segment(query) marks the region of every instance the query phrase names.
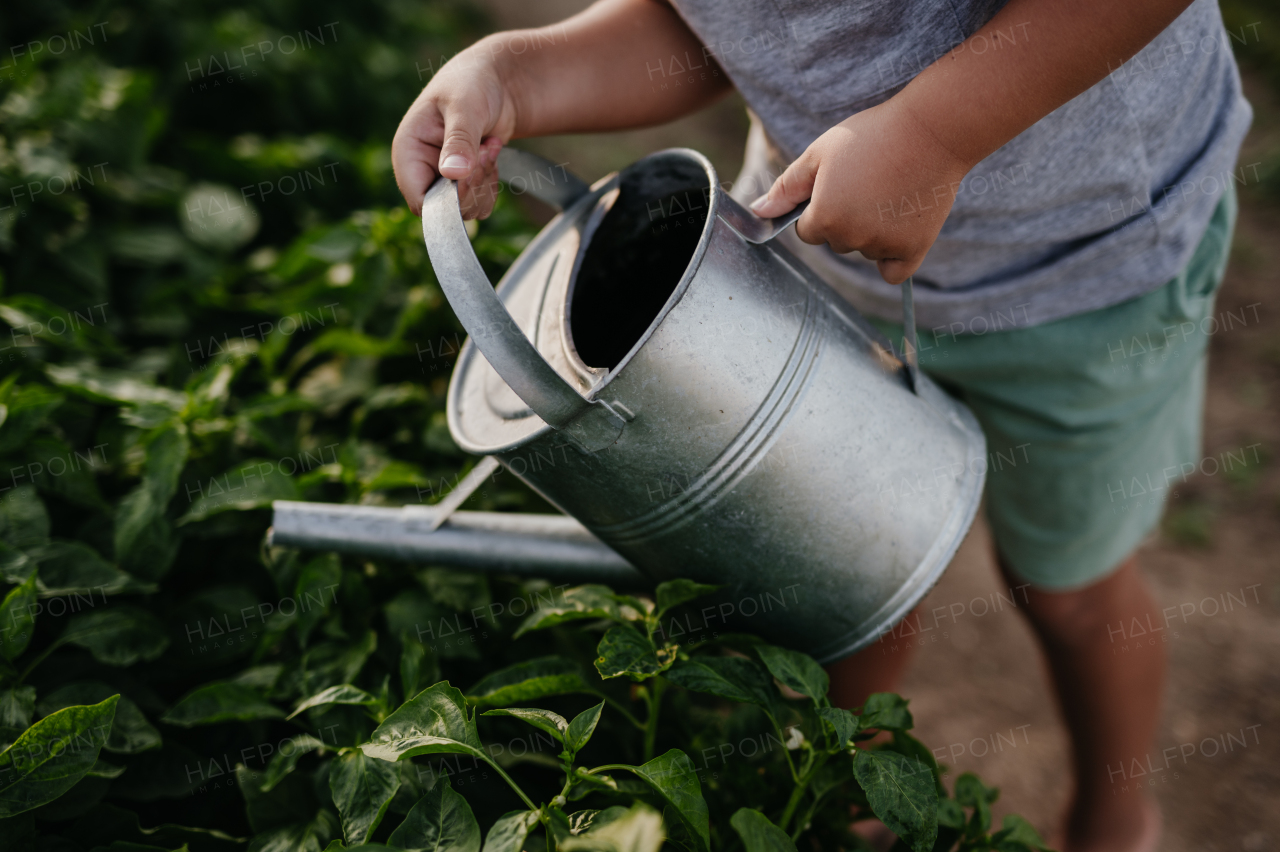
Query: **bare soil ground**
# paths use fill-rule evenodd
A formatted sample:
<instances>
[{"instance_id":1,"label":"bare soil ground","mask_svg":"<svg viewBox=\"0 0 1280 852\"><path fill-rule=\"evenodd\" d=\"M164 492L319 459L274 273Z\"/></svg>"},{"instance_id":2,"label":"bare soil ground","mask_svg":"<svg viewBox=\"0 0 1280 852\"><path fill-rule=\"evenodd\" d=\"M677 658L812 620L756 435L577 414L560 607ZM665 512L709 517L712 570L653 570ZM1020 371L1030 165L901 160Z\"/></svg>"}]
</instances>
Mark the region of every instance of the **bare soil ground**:
<instances>
[{"instance_id":1,"label":"bare soil ground","mask_svg":"<svg viewBox=\"0 0 1280 852\"><path fill-rule=\"evenodd\" d=\"M1143 636L1132 624L1114 634L1117 653L1138 653L1138 642L1165 642L1172 662L1163 723L1142 776L1131 764L1115 784L1149 784L1161 804L1166 822L1162 852L1262 852L1280 848L1280 524L1280 473L1274 459L1280 444L1280 211L1254 198L1246 186L1230 267L1216 312L1222 323L1213 331L1202 470L1176 489L1162 531L1143 545L1138 558L1170 620ZM923 605L923 612L944 608L936 629L913 638L922 642L902 692L912 701L919 736L957 773L972 770L1003 790L996 812L1020 812L1045 831L1056 824L1069 796L1067 741L1036 642L994 566L986 524L978 523L945 576ZM524 144L591 180L663 147L687 146L708 154L724 178L732 178L739 168L747 121L736 95L697 115L663 127L629 133L531 140ZM1257 113L1240 162L1242 166L1259 161L1280 144L1280 103L1262 84L1249 78L1247 91ZM578 0L485 0L484 5L502 29L558 21L586 5Z\"/></svg>"}]
</instances>

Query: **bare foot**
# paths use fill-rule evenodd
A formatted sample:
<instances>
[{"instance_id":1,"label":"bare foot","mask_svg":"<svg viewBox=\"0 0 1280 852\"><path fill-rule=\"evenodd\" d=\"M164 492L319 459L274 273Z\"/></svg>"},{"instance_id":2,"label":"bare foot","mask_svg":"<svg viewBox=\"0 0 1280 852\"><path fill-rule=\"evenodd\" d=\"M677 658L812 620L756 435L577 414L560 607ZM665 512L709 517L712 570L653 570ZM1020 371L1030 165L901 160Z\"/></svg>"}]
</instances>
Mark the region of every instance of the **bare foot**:
<instances>
[{"instance_id":1,"label":"bare foot","mask_svg":"<svg viewBox=\"0 0 1280 852\"><path fill-rule=\"evenodd\" d=\"M1063 852L1157 852L1162 826L1162 817L1158 806L1152 798L1144 797L1133 817L1123 820L1113 820L1106 824L1097 823L1087 826L1069 826L1065 840L1055 847Z\"/></svg>"}]
</instances>

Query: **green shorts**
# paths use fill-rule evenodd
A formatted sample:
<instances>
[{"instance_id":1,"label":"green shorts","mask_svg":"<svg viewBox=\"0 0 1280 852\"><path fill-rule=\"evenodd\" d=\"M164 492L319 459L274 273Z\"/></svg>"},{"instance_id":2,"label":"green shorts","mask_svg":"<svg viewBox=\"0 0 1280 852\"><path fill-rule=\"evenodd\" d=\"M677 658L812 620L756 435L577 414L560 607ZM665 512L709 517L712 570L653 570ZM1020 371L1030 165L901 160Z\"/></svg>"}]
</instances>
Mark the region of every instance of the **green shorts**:
<instances>
[{"instance_id":1,"label":"green shorts","mask_svg":"<svg viewBox=\"0 0 1280 852\"><path fill-rule=\"evenodd\" d=\"M953 334L948 328L918 329L920 365L935 381L968 404L984 428L988 449L986 508L996 544L1008 567L1038 588L1067 590L1091 584L1116 569L1159 522L1168 490L1196 469L1200 456L1208 339L1220 329L1249 319L1214 315L1215 297L1224 275L1236 213L1235 193L1229 191L1222 199L1189 263L1175 279L1151 293L1113 306L1033 327L1009 328L1016 320L1001 317L1006 330ZM875 321L893 342L901 341L902 326Z\"/></svg>"}]
</instances>

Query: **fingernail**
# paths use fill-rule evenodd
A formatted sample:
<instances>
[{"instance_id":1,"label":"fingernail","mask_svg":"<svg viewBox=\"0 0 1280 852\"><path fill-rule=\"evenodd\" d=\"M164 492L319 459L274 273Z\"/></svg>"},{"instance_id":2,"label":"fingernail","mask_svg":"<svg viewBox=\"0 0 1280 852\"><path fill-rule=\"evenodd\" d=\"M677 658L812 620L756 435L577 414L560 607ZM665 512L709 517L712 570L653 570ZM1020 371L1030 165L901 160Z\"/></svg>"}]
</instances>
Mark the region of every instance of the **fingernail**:
<instances>
[{"instance_id":1,"label":"fingernail","mask_svg":"<svg viewBox=\"0 0 1280 852\"><path fill-rule=\"evenodd\" d=\"M768 196L766 195L758 198L750 204L750 209L754 212L758 212L765 207L768 201Z\"/></svg>"},{"instance_id":2,"label":"fingernail","mask_svg":"<svg viewBox=\"0 0 1280 852\"><path fill-rule=\"evenodd\" d=\"M470 164L466 157L459 154L454 154L446 158L441 165L441 169L469 169Z\"/></svg>"}]
</instances>

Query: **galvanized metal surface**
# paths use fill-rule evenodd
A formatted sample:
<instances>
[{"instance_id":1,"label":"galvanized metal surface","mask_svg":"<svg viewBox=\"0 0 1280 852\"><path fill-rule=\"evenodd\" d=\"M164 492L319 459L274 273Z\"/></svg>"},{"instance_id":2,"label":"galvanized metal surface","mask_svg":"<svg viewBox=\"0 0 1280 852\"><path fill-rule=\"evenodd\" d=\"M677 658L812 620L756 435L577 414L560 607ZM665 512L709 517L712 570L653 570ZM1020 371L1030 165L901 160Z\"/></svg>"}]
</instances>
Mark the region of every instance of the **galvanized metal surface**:
<instances>
[{"instance_id":1,"label":"galvanized metal surface","mask_svg":"<svg viewBox=\"0 0 1280 852\"><path fill-rule=\"evenodd\" d=\"M738 626L829 661L863 647L907 613L940 576L975 516L986 470L984 437L970 411L894 356L890 343L784 248L745 239L772 230L722 192L713 167L694 151L658 153L595 185L546 227L512 266L494 294L466 242L452 184L438 181L423 204L424 236L441 284L472 337L460 354L448 395L448 421L456 442L469 453L490 454L654 580L681 576L727 586L720 596L727 604L793 588L799 607L748 616L743 608ZM614 202L624 177L656 194L687 182L693 174L706 183L706 219L682 280L647 330L613 369L593 368L578 357L566 318L576 272L602 207Z\"/></svg>"},{"instance_id":2,"label":"galvanized metal surface","mask_svg":"<svg viewBox=\"0 0 1280 852\"><path fill-rule=\"evenodd\" d=\"M604 582L630 589L652 586L650 581L573 519L565 516L457 511L438 525L441 513L433 507L392 508L283 501L274 501L270 545L313 550L325 550L406 561L551 578L577 582Z\"/></svg>"}]
</instances>

